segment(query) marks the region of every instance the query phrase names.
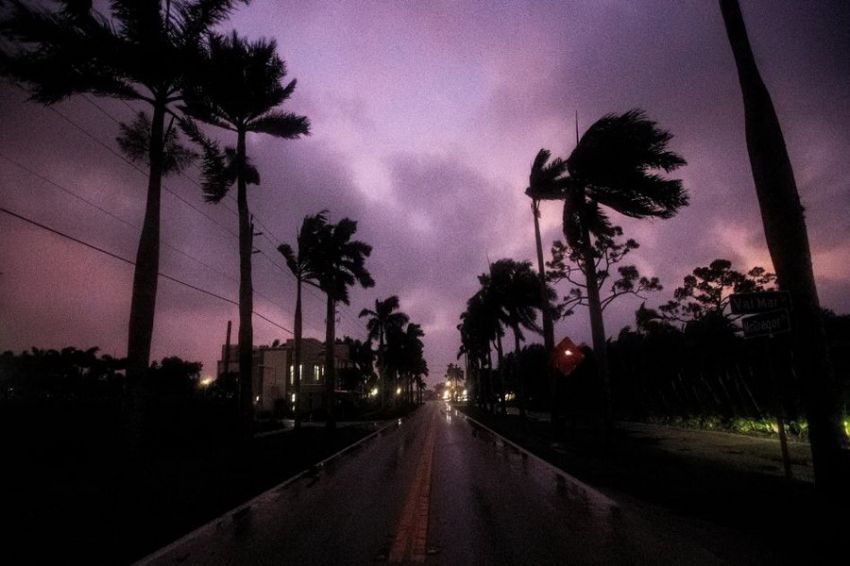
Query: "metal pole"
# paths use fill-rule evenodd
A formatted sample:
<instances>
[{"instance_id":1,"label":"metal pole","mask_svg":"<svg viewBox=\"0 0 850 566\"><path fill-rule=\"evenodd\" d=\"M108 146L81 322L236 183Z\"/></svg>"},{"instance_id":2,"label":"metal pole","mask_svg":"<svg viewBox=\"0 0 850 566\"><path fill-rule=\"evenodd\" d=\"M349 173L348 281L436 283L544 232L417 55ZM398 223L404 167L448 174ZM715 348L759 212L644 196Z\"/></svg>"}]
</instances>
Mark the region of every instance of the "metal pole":
<instances>
[{"instance_id":1,"label":"metal pole","mask_svg":"<svg viewBox=\"0 0 850 566\"><path fill-rule=\"evenodd\" d=\"M775 384L778 395L777 419L780 444L784 470L786 478L792 479L792 472L789 451L788 453L787 437L785 428L784 417L785 406L784 403L784 390L780 382L781 378L778 381L775 372L771 345L774 339L772 334L765 338L765 353L767 360L770 381Z\"/></svg>"}]
</instances>

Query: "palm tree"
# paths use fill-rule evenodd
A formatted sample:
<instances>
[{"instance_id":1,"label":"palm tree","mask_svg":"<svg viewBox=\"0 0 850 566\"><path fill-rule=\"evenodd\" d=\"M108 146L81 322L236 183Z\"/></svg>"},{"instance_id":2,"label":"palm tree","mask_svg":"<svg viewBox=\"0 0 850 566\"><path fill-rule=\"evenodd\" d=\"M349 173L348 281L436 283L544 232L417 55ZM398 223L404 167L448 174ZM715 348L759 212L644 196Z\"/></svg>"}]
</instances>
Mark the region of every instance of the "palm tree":
<instances>
[{"instance_id":1,"label":"palm tree","mask_svg":"<svg viewBox=\"0 0 850 566\"><path fill-rule=\"evenodd\" d=\"M89 93L99 96L136 101L150 107L152 117L142 114L124 133L123 140L132 142L135 133L136 146L121 144L133 159L147 161L148 183L145 212L136 257L129 322L127 353L128 374L134 381L149 365L156 301L159 266L161 191L163 175L180 170L186 161L174 158L181 153L175 139L174 120L166 127L167 116L178 116L173 106L182 99L185 80L200 60L202 40L209 30L227 17L236 2L232 0L188 0L181 2L154 0L111 0L109 17L94 10L91 2L63 0L63 10L49 11L17 1L12 2L7 16L0 24L4 36L14 41L15 49L0 50L0 72L26 84L34 101L50 105L77 94Z\"/></svg>"},{"instance_id":2,"label":"palm tree","mask_svg":"<svg viewBox=\"0 0 850 566\"><path fill-rule=\"evenodd\" d=\"M534 222L535 239L541 300L545 303L547 296L546 276L539 222L540 214L540 199L559 198L563 193L564 177L567 165L563 159L556 158L550 162L551 152L546 149L540 149L532 163L529 179L529 184L524 193L532 199L531 205ZM551 354L555 346L553 312L549 307L542 310L544 346L547 353ZM551 399L550 418L553 427L557 427L558 417L558 397L556 373L548 366Z\"/></svg>"},{"instance_id":3,"label":"palm tree","mask_svg":"<svg viewBox=\"0 0 850 566\"><path fill-rule=\"evenodd\" d=\"M511 329L514 337L514 355L515 361L521 349L521 343L524 339L522 327L537 332L543 332L536 323L536 309L545 310L555 296L554 292L549 286L544 285L545 298L541 301L539 277L533 272L531 261L518 262L510 259L501 259L491 265L489 274L479 278L489 296L492 306L496 311L496 315L502 324ZM521 416L525 416L525 405L524 384L518 375L520 410Z\"/></svg>"},{"instance_id":4,"label":"palm tree","mask_svg":"<svg viewBox=\"0 0 850 566\"><path fill-rule=\"evenodd\" d=\"M537 154L532 164L529 180L529 184L524 193L531 198L535 237L540 293L542 305L547 300L546 277L539 223L540 213L540 201L544 199L560 198L563 193L564 181L563 177L566 172L567 163L559 157L549 162L552 153L546 149L541 149ZM554 349L554 328L552 312L550 309L543 309L542 314L544 345L548 353Z\"/></svg>"},{"instance_id":5,"label":"palm tree","mask_svg":"<svg viewBox=\"0 0 850 566\"><path fill-rule=\"evenodd\" d=\"M831 495L847 494L848 465L843 459L838 387L830 358L812 266L811 254L804 214L783 135L770 95L761 77L754 58L739 5L736 0L721 0L720 5L736 64L744 101L746 140L767 243L780 288L791 293L793 307L791 314L794 335L796 370L804 389L807 415L810 428L813 462L818 486Z\"/></svg>"},{"instance_id":6,"label":"palm tree","mask_svg":"<svg viewBox=\"0 0 850 566\"><path fill-rule=\"evenodd\" d=\"M615 230L602 207L607 207L623 215L634 218L671 218L689 201L680 180L665 179L657 171L670 172L686 164L684 158L666 148L673 135L661 129L640 110L634 109L622 114L609 114L596 121L583 135L566 161L569 175L563 182L563 190L560 196L541 195L541 198L559 198L564 200L563 231L569 245L580 252L580 267L585 275L594 351L597 357L605 404L604 421L606 433L613 427L613 419L606 340L593 240L602 237L611 237Z\"/></svg>"},{"instance_id":7,"label":"palm tree","mask_svg":"<svg viewBox=\"0 0 850 566\"><path fill-rule=\"evenodd\" d=\"M499 364L502 358L500 337L503 333L498 314L498 310L483 286L467 302L467 309L461 316L461 335L466 338L465 349L479 357L481 367L487 367L487 381L479 384L482 401L491 411L495 411L493 400L496 388L494 382L494 375L492 359L492 349L496 347ZM502 408L505 413L504 399L502 395Z\"/></svg>"},{"instance_id":8,"label":"palm tree","mask_svg":"<svg viewBox=\"0 0 850 566\"><path fill-rule=\"evenodd\" d=\"M297 82L281 83L287 73L285 65L278 55L275 41L265 39L249 42L234 31L230 35L209 34L208 52L200 71L193 76L185 98L185 112L194 118L236 134L236 147L226 149L226 158L218 150L217 145L204 140L196 129L192 130L192 137L201 142L205 152L203 187L210 202L221 201L235 180L237 187L237 202L239 222L240 287L239 294L239 356L240 394L244 428L249 431L253 420L252 348L253 344L252 314L253 308L252 282L253 226L247 199L247 184L259 184L259 175L249 162L246 151L246 137L249 132L266 134L283 139L295 139L309 134L309 120L305 117L281 111L277 108L292 95Z\"/></svg>"},{"instance_id":9,"label":"palm tree","mask_svg":"<svg viewBox=\"0 0 850 566\"><path fill-rule=\"evenodd\" d=\"M400 305L398 296L393 295L382 301L378 299L375 300L375 310L364 309L360 312L359 317L368 317L367 326L369 341L378 341L377 360L381 384L381 393L382 405L386 405L388 384L386 382L385 362L386 338L389 332L394 329L399 329L409 322L409 316L399 310Z\"/></svg>"},{"instance_id":10,"label":"palm tree","mask_svg":"<svg viewBox=\"0 0 850 566\"><path fill-rule=\"evenodd\" d=\"M302 306L302 285L306 283L318 288L321 269L320 243L325 236L329 226L327 220L327 211L324 210L315 215L305 217L303 221L296 240L297 252L288 244L281 244L277 249L284 257L288 267L296 279L296 302L294 318L294 356L295 428L300 430L301 422L301 378Z\"/></svg>"},{"instance_id":11,"label":"palm tree","mask_svg":"<svg viewBox=\"0 0 850 566\"><path fill-rule=\"evenodd\" d=\"M348 288L356 284L366 288L374 286L374 281L365 266L365 260L371 253L372 247L364 242L351 239L357 229L357 222L345 217L338 224L330 224L323 234L319 244L321 263L319 281L319 287L327 295L325 361L325 374L327 427L332 430L335 426L334 416L336 379L335 362L335 329L336 303L340 302L349 305Z\"/></svg>"}]
</instances>

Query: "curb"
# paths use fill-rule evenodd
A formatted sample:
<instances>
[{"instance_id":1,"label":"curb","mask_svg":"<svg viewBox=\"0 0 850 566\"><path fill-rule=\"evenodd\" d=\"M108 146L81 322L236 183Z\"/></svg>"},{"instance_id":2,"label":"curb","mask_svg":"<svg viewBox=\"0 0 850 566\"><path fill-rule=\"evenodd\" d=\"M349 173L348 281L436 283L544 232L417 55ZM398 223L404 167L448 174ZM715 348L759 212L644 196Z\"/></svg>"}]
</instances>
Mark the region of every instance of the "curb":
<instances>
[{"instance_id":1,"label":"curb","mask_svg":"<svg viewBox=\"0 0 850 566\"><path fill-rule=\"evenodd\" d=\"M276 491L284 488L311 472L316 468L320 468L331 461L340 457L364 443L374 438L390 428L401 426L402 418L391 422L333 454L301 471L250 499L225 512L167 545L132 563L132 566L141 566L150 564L160 559L177 547L190 541L204 532L215 528L229 517L237 516L252 506L252 504Z\"/></svg>"}]
</instances>

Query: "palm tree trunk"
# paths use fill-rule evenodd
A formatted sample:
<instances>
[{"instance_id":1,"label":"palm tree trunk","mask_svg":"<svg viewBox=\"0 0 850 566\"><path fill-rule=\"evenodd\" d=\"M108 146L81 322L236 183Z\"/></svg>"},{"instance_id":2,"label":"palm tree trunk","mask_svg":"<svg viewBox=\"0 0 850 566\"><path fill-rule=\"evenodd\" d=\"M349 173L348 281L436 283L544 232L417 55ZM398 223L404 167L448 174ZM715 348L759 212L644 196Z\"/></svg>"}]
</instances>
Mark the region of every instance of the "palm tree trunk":
<instances>
[{"instance_id":1,"label":"palm tree trunk","mask_svg":"<svg viewBox=\"0 0 850 566\"><path fill-rule=\"evenodd\" d=\"M500 390L500 404L503 415L507 415L505 383L504 370L504 361L503 350L501 340L501 336L497 333L496 340L497 338L496 347L497 351L499 384Z\"/></svg>"},{"instance_id":2,"label":"palm tree trunk","mask_svg":"<svg viewBox=\"0 0 850 566\"><path fill-rule=\"evenodd\" d=\"M329 294L327 299L326 328L325 361L325 392L326 429L334 429L336 424L334 419L336 378L334 349L335 341L335 301Z\"/></svg>"},{"instance_id":3,"label":"palm tree trunk","mask_svg":"<svg viewBox=\"0 0 850 566\"><path fill-rule=\"evenodd\" d=\"M598 281L596 275L596 264L589 232L587 228L583 228L582 252L585 269L588 303L592 334L593 348L597 363L602 392L603 414L603 425L606 439L610 438L613 427L613 417L610 378L608 364L607 345Z\"/></svg>"},{"instance_id":4,"label":"palm tree trunk","mask_svg":"<svg viewBox=\"0 0 850 566\"><path fill-rule=\"evenodd\" d=\"M294 377L294 391L295 395L294 412L294 428L298 431L301 427L301 382L302 378L301 371L301 352L302 330L302 281L300 275L297 279L296 292L296 303L294 319L294 365L293 369Z\"/></svg>"},{"instance_id":5,"label":"palm tree trunk","mask_svg":"<svg viewBox=\"0 0 850 566\"><path fill-rule=\"evenodd\" d=\"M492 349L490 346L490 342L488 339L487 346L487 366L488 370L487 383L487 389L485 402L489 413L495 413L495 406L493 401L494 385L494 379L492 361Z\"/></svg>"},{"instance_id":6,"label":"palm tree trunk","mask_svg":"<svg viewBox=\"0 0 850 566\"><path fill-rule=\"evenodd\" d=\"M534 221L535 239L538 267L538 271L540 282L541 304L548 307L548 299L546 291L546 280L545 267L539 223L539 201L533 199L532 204L532 209ZM554 324L551 311L545 308L542 311L542 317L544 340L544 345L547 353L551 353L554 348Z\"/></svg>"},{"instance_id":7,"label":"palm tree trunk","mask_svg":"<svg viewBox=\"0 0 850 566\"><path fill-rule=\"evenodd\" d=\"M384 364L384 339L383 328L379 332L379 346L377 356L378 356L379 380L379 389L381 401L381 409L385 410L387 406L387 394L388 386Z\"/></svg>"},{"instance_id":8,"label":"palm tree trunk","mask_svg":"<svg viewBox=\"0 0 850 566\"><path fill-rule=\"evenodd\" d=\"M814 471L817 485L827 497L841 495L848 496L847 478L850 473L850 464L842 453L843 434L840 422L840 388L836 381L830 358L812 266L811 254L804 214L781 128L770 96L756 65L739 5L736 0L721 0L720 5L737 68L743 96L747 146L768 247L781 289L789 292L792 300L791 318L795 345L795 369L802 385L809 427Z\"/></svg>"},{"instance_id":9,"label":"palm tree trunk","mask_svg":"<svg viewBox=\"0 0 850 566\"><path fill-rule=\"evenodd\" d=\"M557 376L548 360L554 350L554 323L551 311L545 307L542 311L542 317L544 336L544 345L547 356L547 365L548 381L550 389L550 422L553 427L557 427L558 413ZM535 240L538 265L538 272L540 280L541 304L548 308L548 299L546 291L546 280L545 267L539 223L540 210L538 200L532 200L532 209L534 220Z\"/></svg>"},{"instance_id":10,"label":"palm tree trunk","mask_svg":"<svg viewBox=\"0 0 850 566\"><path fill-rule=\"evenodd\" d=\"M517 380L519 392L519 403L520 417L524 419L526 416L526 409L525 388L522 377L520 374L519 354L521 346L518 327L513 327L513 331L515 343L514 358L514 366L515 376Z\"/></svg>"},{"instance_id":11,"label":"palm tree trunk","mask_svg":"<svg viewBox=\"0 0 850 566\"><path fill-rule=\"evenodd\" d=\"M237 199L239 222L240 280L239 295L239 314L240 318L239 335L239 351L240 401L243 432L246 436L250 435L253 424L253 415L254 401L252 367L253 363L253 337L252 320L253 302L252 279L253 229L248 206L245 172L246 149L245 144L245 131L239 129L237 141Z\"/></svg>"},{"instance_id":12,"label":"palm tree trunk","mask_svg":"<svg viewBox=\"0 0 850 566\"><path fill-rule=\"evenodd\" d=\"M136 258L133 283L128 334L127 357L129 431L131 437L137 439L141 436L145 409L141 381L149 365L158 285L160 234L161 189L163 172L164 128L166 108L165 102L154 104L149 147L149 178L145 213Z\"/></svg>"}]
</instances>

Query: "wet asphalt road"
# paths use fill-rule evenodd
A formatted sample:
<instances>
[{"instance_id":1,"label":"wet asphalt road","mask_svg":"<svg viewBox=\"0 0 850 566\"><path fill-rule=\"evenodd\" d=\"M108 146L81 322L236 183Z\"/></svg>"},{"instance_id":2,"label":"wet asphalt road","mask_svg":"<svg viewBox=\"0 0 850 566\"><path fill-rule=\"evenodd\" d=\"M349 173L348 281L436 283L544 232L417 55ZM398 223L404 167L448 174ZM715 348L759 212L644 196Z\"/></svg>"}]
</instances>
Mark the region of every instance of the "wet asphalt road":
<instances>
[{"instance_id":1,"label":"wet asphalt road","mask_svg":"<svg viewBox=\"0 0 850 566\"><path fill-rule=\"evenodd\" d=\"M247 565L252 564L449 564L714 564L719 562L712 554L648 518L512 447L443 403L431 402L400 424L393 425L350 452L283 487L275 488L141 562L147 564Z\"/></svg>"}]
</instances>

